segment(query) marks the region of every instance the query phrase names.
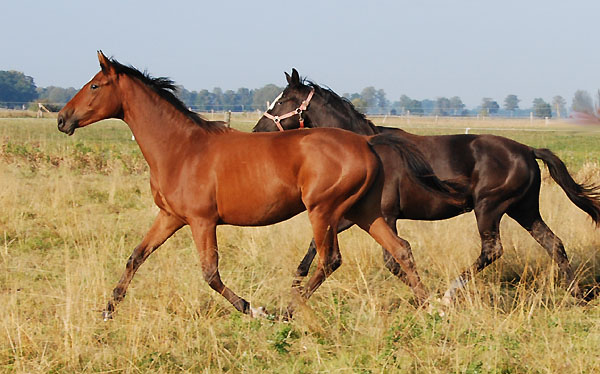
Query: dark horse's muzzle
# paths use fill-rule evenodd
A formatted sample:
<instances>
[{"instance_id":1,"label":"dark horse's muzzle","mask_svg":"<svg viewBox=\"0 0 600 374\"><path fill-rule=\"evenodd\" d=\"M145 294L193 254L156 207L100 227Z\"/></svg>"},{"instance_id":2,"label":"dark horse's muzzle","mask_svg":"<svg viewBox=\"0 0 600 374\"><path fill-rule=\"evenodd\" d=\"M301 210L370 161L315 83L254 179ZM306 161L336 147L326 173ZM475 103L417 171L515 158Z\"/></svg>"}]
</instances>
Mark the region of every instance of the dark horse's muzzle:
<instances>
[{"instance_id":1,"label":"dark horse's muzzle","mask_svg":"<svg viewBox=\"0 0 600 374\"><path fill-rule=\"evenodd\" d=\"M58 115L57 121L58 129L58 130L69 135L69 136L73 134L78 126L78 120L74 119L72 115L67 115L61 111Z\"/></svg>"}]
</instances>

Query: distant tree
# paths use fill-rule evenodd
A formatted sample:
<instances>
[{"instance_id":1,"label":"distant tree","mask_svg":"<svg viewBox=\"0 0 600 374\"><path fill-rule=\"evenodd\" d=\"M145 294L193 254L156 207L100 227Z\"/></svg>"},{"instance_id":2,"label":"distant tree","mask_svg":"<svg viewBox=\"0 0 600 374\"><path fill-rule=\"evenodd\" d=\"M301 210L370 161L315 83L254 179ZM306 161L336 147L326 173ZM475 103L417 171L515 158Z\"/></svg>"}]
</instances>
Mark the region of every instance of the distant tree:
<instances>
[{"instance_id":1,"label":"distant tree","mask_svg":"<svg viewBox=\"0 0 600 374\"><path fill-rule=\"evenodd\" d=\"M214 87L212 92L214 101L212 104L214 108L214 110L224 110L223 101L224 103L223 90L219 87Z\"/></svg>"},{"instance_id":2,"label":"distant tree","mask_svg":"<svg viewBox=\"0 0 600 374\"><path fill-rule=\"evenodd\" d=\"M498 103L490 98L484 97L482 100L481 108L480 113L481 115L485 116L497 113L499 109L499 107Z\"/></svg>"},{"instance_id":3,"label":"distant tree","mask_svg":"<svg viewBox=\"0 0 600 374\"><path fill-rule=\"evenodd\" d=\"M550 118L552 117L552 109L549 103L545 102L542 98L537 98L533 100L533 112L536 117L543 118L547 117Z\"/></svg>"},{"instance_id":4,"label":"distant tree","mask_svg":"<svg viewBox=\"0 0 600 374\"><path fill-rule=\"evenodd\" d=\"M342 97L350 101L361 97L359 93L344 93Z\"/></svg>"},{"instance_id":5,"label":"distant tree","mask_svg":"<svg viewBox=\"0 0 600 374\"><path fill-rule=\"evenodd\" d=\"M198 92L194 103L194 109L200 111L210 111L209 107L211 106L212 96L212 95L208 90L204 89Z\"/></svg>"},{"instance_id":6,"label":"distant tree","mask_svg":"<svg viewBox=\"0 0 600 374\"><path fill-rule=\"evenodd\" d=\"M398 104L403 114L412 109L411 108L412 99L406 95L402 94L400 98Z\"/></svg>"},{"instance_id":7,"label":"distant tree","mask_svg":"<svg viewBox=\"0 0 600 374\"><path fill-rule=\"evenodd\" d=\"M357 110L362 113L366 113L366 112L368 109L368 104L363 98L359 97L352 99L351 102L355 108Z\"/></svg>"},{"instance_id":8,"label":"distant tree","mask_svg":"<svg viewBox=\"0 0 600 374\"><path fill-rule=\"evenodd\" d=\"M195 91L190 91L186 89L182 86L177 86L177 90L176 94L177 96L185 105L189 107L193 107L195 104L197 96L197 92Z\"/></svg>"},{"instance_id":9,"label":"distant tree","mask_svg":"<svg viewBox=\"0 0 600 374\"><path fill-rule=\"evenodd\" d=\"M411 114L420 115L424 114L424 112L421 101L416 100L412 99L409 104L410 112Z\"/></svg>"},{"instance_id":10,"label":"distant tree","mask_svg":"<svg viewBox=\"0 0 600 374\"><path fill-rule=\"evenodd\" d=\"M57 87L53 86L48 86L50 87L38 88L36 89L38 94L38 100L45 103L55 104L59 107L61 107L65 104L79 91L72 87L68 88Z\"/></svg>"},{"instance_id":11,"label":"distant tree","mask_svg":"<svg viewBox=\"0 0 600 374\"><path fill-rule=\"evenodd\" d=\"M593 100L589 93L584 90L577 90L574 95L572 103L572 110L576 112L586 113L591 115L595 115L595 110Z\"/></svg>"},{"instance_id":12,"label":"distant tree","mask_svg":"<svg viewBox=\"0 0 600 374\"><path fill-rule=\"evenodd\" d=\"M366 103L369 108L377 106L377 90L372 86L370 86L363 89L360 94L361 99Z\"/></svg>"},{"instance_id":13,"label":"distant tree","mask_svg":"<svg viewBox=\"0 0 600 374\"><path fill-rule=\"evenodd\" d=\"M238 96L238 101L242 111L247 111L252 109L253 99L253 91L247 88L239 88L236 92L237 98Z\"/></svg>"},{"instance_id":14,"label":"distant tree","mask_svg":"<svg viewBox=\"0 0 600 374\"><path fill-rule=\"evenodd\" d=\"M555 110L558 118L562 117L561 116L566 114L566 102L565 100L562 96L558 95L553 97L552 104L553 109Z\"/></svg>"},{"instance_id":15,"label":"distant tree","mask_svg":"<svg viewBox=\"0 0 600 374\"><path fill-rule=\"evenodd\" d=\"M518 102L520 101L517 96L513 94L508 94L510 95L507 95L504 101L504 106L503 104L504 109L511 112L511 114L514 114L514 111L519 108Z\"/></svg>"},{"instance_id":16,"label":"distant tree","mask_svg":"<svg viewBox=\"0 0 600 374\"><path fill-rule=\"evenodd\" d=\"M278 96L283 90L282 88L273 84L268 84L261 88L254 91L253 102L253 108L263 111L267 109L267 101L270 102Z\"/></svg>"},{"instance_id":17,"label":"distant tree","mask_svg":"<svg viewBox=\"0 0 600 374\"><path fill-rule=\"evenodd\" d=\"M226 90L223 94L222 104L223 106L223 110L227 111L231 110L232 111L241 111L241 107L238 103L238 98L236 94L233 90Z\"/></svg>"},{"instance_id":18,"label":"distant tree","mask_svg":"<svg viewBox=\"0 0 600 374\"><path fill-rule=\"evenodd\" d=\"M445 97L438 97L435 102L435 107L434 105L433 113L434 115L447 116L449 113L451 109L451 103L449 99Z\"/></svg>"},{"instance_id":19,"label":"distant tree","mask_svg":"<svg viewBox=\"0 0 600 374\"><path fill-rule=\"evenodd\" d=\"M385 113L389 105L389 101L386 98L386 94L384 90L380 89L375 92L376 105L379 113Z\"/></svg>"},{"instance_id":20,"label":"distant tree","mask_svg":"<svg viewBox=\"0 0 600 374\"><path fill-rule=\"evenodd\" d=\"M455 115L462 115L465 107L465 105L462 101L459 96L454 96L449 99L450 103L450 108L452 111L454 116Z\"/></svg>"},{"instance_id":21,"label":"distant tree","mask_svg":"<svg viewBox=\"0 0 600 374\"><path fill-rule=\"evenodd\" d=\"M435 106L435 101L427 99L425 99L420 101L422 110L422 114L426 115L430 115L434 110Z\"/></svg>"},{"instance_id":22,"label":"distant tree","mask_svg":"<svg viewBox=\"0 0 600 374\"><path fill-rule=\"evenodd\" d=\"M21 72L15 71L0 71L0 102L13 103L17 106L17 103L27 103L37 98L38 96L33 78L25 75Z\"/></svg>"}]
</instances>

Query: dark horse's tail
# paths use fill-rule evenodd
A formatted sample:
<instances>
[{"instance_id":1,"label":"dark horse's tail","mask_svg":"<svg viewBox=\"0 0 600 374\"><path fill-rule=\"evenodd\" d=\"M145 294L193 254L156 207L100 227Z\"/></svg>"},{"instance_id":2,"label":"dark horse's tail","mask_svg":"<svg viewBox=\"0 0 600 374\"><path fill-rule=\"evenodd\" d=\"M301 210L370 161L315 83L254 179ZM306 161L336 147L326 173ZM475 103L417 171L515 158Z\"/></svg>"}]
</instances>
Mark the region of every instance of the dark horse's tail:
<instances>
[{"instance_id":1,"label":"dark horse's tail","mask_svg":"<svg viewBox=\"0 0 600 374\"><path fill-rule=\"evenodd\" d=\"M392 134L381 134L370 137L369 142L371 146L383 145L392 147L399 155L408 171L408 175L417 183L429 191L440 195L446 198L449 203L456 206L463 206L467 203L463 192L466 188L466 184L460 180L442 181L435 174L431 166L426 160L420 150L410 141Z\"/></svg>"},{"instance_id":2,"label":"dark horse's tail","mask_svg":"<svg viewBox=\"0 0 600 374\"><path fill-rule=\"evenodd\" d=\"M541 159L547 166L551 176L554 180L564 191L570 200L578 207L589 215L597 226L600 226L600 186L596 185L580 184L576 183L569 174L565 165L553 152L548 149L532 149L533 153L536 159Z\"/></svg>"}]
</instances>

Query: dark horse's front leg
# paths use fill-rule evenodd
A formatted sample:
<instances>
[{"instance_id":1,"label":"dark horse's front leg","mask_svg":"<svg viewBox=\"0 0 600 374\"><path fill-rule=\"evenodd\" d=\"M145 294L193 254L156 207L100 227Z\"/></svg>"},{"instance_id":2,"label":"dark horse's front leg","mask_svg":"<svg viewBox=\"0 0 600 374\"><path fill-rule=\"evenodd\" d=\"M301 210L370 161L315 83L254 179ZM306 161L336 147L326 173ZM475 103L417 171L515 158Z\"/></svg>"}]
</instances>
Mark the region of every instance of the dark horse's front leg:
<instances>
[{"instance_id":1,"label":"dark horse's front leg","mask_svg":"<svg viewBox=\"0 0 600 374\"><path fill-rule=\"evenodd\" d=\"M125 270L113 292L113 298L109 301L107 306L103 313L104 320L111 319L117 304L125 298L126 291L134 275L143 262L162 244L179 229L184 226L184 222L166 212L161 209L152 226L145 236L141 243L136 247L127 262Z\"/></svg>"},{"instance_id":2,"label":"dark horse's front leg","mask_svg":"<svg viewBox=\"0 0 600 374\"><path fill-rule=\"evenodd\" d=\"M308 274L311 265L317 252L314 238L313 238L305 255L298 267L296 271L295 277L292 283L292 290L299 291L301 295L303 292L303 288L301 284L303 280ZM346 230L354 225L354 223L345 219L343 217L338 225L337 232L338 234Z\"/></svg>"}]
</instances>

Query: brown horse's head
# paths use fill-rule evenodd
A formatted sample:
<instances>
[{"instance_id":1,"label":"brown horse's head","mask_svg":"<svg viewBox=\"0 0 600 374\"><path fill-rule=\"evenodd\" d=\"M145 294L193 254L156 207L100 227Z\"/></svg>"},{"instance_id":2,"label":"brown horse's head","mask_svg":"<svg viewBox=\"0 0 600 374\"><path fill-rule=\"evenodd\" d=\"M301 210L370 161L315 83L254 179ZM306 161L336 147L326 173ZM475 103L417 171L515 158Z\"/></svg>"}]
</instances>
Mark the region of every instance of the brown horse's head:
<instances>
[{"instance_id":1,"label":"brown horse's head","mask_svg":"<svg viewBox=\"0 0 600 374\"><path fill-rule=\"evenodd\" d=\"M59 113L57 121L59 130L69 135L73 134L76 128L85 126L103 119L112 118L122 118L122 104L117 85L117 74L111 60L104 55L101 51L98 51L98 58L100 63L101 69L65 106Z\"/></svg>"}]
</instances>

